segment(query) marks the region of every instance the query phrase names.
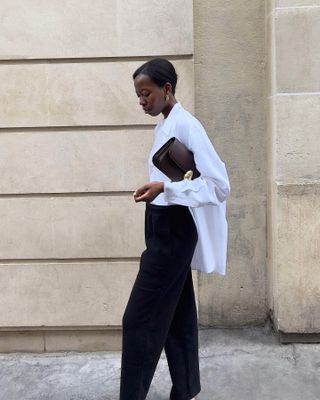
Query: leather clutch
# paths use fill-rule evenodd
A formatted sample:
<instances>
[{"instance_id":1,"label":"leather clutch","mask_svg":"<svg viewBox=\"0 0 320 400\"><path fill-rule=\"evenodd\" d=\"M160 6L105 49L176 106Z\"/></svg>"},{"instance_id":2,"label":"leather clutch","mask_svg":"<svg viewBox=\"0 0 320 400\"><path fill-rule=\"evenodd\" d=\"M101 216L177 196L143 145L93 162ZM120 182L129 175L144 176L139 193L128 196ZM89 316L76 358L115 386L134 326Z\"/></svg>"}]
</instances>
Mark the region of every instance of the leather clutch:
<instances>
[{"instance_id":1,"label":"leather clutch","mask_svg":"<svg viewBox=\"0 0 320 400\"><path fill-rule=\"evenodd\" d=\"M172 137L153 155L152 160L153 164L162 172L172 180L170 181L180 181L184 179L194 179L200 176L200 173L197 169L194 161L194 157L192 152L181 142L175 137Z\"/></svg>"}]
</instances>

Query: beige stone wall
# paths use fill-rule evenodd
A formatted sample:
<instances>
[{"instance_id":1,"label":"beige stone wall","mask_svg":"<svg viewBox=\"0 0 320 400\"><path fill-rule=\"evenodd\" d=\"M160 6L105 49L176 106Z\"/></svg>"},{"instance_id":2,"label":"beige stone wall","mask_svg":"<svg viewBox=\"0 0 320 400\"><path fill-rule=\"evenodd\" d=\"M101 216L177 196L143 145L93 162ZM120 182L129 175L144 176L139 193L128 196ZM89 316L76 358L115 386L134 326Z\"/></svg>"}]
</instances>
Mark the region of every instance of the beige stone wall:
<instances>
[{"instance_id":1,"label":"beige stone wall","mask_svg":"<svg viewBox=\"0 0 320 400\"><path fill-rule=\"evenodd\" d=\"M319 270L320 248L319 188L320 180L319 134L320 110L320 82L319 78L320 56L319 38L320 30L320 1L277 0L267 2L266 24L269 48L268 99L269 120L268 129L269 142L268 151L269 156L268 195L269 202L268 217L268 235L269 249L268 253L269 277L269 302L274 314L274 327L284 334L299 333L320 333L320 299L319 295L320 279Z\"/></svg>"},{"instance_id":2,"label":"beige stone wall","mask_svg":"<svg viewBox=\"0 0 320 400\"><path fill-rule=\"evenodd\" d=\"M229 228L228 261L226 277L203 274L199 276L199 298L200 324L207 326L237 326L263 323L267 316L266 291L266 175L267 171L266 156L267 147L265 131L264 86L265 67L264 18L265 13L263 1L242 0L230 1L221 0L209 1L195 0L195 9L195 78L196 82L195 101L196 114L202 121L221 158L225 161L231 184L231 195L228 202L227 213Z\"/></svg>"},{"instance_id":3,"label":"beige stone wall","mask_svg":"<svg viewBox=\"0 0 320 400\"><path fill-rule=\"evenodd\" d=\"M147 180L147 157L153 138L153 128L156 120L144 114L139 107L131 76L135 69L149 57L160 55L173 57L180 78L177 91L180 100L187 109L194 112L193 5L191 0L159 1L149 0L131 1L117 0L111 1L93 0L89 2L72 0L40 1L3 0L0 5L1 22L0 27L0 251L0 351L17 350L47 351L72 349L81 350L119 348L121 317L139 266L139 257L144 247L144 205L133 201L131 192Z\"/></svg>"},{"instance_id":4,"label":"beige stone wall","mask_svg":"<svg viewBox=\"0 0 320 400\"><path fill-rule=\"evenodd\" d=\"M0 5L2 20L0 27L0 253L0 351L19 351L92 350L120 348L121 318L139 263L139 257L144 247L143 229L144 205L134 203L131 192L147 179L146 158L151 145L155 120L141 112L133 88L131 74L148 57L163 55L173 59L180 77L177 91L177 98L201 120L228 170L232 189L227 208L229 230L227 276L193 274L199 305L199 322L201 326L238 326L263 323L271 309L277 330L286 333L312 333L320 331L318 261L320 257L319 230L319 95L319 36L320 2L299 0L174 1L90 1L40 1L3 0Z\"/></svg>"},{"instance_id":5,"label":"beige stone wall","mask_svg":"<svg viewBox=\"0 0 320 400\"><path fill-rule=\"evenodd\" d=\"M1 0L2 21L1 28L1 59L43 59L109 57L140 57L160 55L193 55L192 19L192 1L188 0L161 1L147 0L107 0L78 1L74 0L55 0L54 2L33 0Z\"/></svg>"}]
</instances>

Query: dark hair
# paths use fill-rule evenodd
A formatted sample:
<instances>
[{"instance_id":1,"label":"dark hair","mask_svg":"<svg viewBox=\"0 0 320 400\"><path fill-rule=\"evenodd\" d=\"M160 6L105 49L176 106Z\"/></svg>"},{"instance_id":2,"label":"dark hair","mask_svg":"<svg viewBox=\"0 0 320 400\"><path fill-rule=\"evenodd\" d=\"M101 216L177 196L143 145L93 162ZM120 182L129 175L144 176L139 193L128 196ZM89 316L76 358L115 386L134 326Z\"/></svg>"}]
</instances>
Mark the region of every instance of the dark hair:
<instances>
[{"instance_id":1,"label":"dark hair","mask_svg":"<svg viewBox=\"0 0 320 400\"><path fill-rule=\"evenodd\" d=\"M173 64L166 59L162 58L155 58L145 63L138 68L133 74L133 79L135 79L138 75L143 74L148 76L157 86L162 87L168 82L172 85L172 92L174 96L177 82L177 75Z\"/></svg>"}]
</instances>

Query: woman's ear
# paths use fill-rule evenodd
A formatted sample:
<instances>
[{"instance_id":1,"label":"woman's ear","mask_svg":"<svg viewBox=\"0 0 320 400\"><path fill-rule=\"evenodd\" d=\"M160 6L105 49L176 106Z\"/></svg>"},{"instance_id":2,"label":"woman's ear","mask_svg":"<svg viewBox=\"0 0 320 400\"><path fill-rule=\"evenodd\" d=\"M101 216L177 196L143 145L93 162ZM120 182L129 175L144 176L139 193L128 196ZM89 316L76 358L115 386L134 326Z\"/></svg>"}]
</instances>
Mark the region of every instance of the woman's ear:
<instances>
[{"instance_id":1,"label":"woman's ear","mask_svg":"<svg viewBox=\"0 0 320 400\"><path fill-rule=\"evenodd\" d=\"M164 86L165 94L166 95L170 95L172 92L172 87L171 83L167 82L167 84L166 82Z\"/></svg>"}]
</instances>

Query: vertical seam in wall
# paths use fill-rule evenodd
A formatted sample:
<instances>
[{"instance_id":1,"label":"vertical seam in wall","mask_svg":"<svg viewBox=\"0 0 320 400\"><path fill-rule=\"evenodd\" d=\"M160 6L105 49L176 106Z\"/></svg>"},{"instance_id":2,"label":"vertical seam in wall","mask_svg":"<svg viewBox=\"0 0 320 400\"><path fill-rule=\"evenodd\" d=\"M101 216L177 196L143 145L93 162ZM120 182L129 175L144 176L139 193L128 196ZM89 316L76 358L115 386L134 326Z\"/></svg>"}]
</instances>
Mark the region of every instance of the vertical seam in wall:
<instances>
[{"instance_id":1,"label":"vertical seam in wall","mask_svg":"<svg viewBox=\"0 0 320 400\"><path fill-rule=\"evenodd\" d=\"M264 271L265 291L264 295L265 309L265 314L268 315L269 297L269 279L270 271L269 273L268 250L268 200L269 202L268 193L268 183L269 179L268 176L270 155L269 152L270 150L269 145L270 123L267 121L270 121L270 100L268 100L269 87L270 83L270 75L269 77L270 65L269 55L270 53L269 49L270 41L269 22L274 10L272 8L269 13L265 15L264 24L264 61L265 65L264 72L264 82L263 89L264 87L265 109L265 119L266 147L267 152L266 163L266 172L265 176L266 188L266 194L265 225L265 266ZM265 67L269 65L268 69Z\"/></svg>"},{"instance_id":2,"label":"vertical seam in wall","mask_svg":"<svg viewBox=\"0 0 320 400\"><path fill-rule=\"evenodd\" d=\"M275 23L276 11L275 7L272 11L272 15L273 19L270 24L270 36L269 40L270 44L270 74L271 96L268 98L270 110L271 115L269 116L271 120L270 132L271 136L271 173L271 181L275 180L276 172L276 144L275 146L276 138L275 140L277 126L276 128L276 109L273 96L277 90L277 84L276 53L276 25Z\"/></svg>"},{"instance_id":3,"label":"vertical seam in wall","mask_svg":"<svg viewBox=\"0 0 320 400\"><path fill-rule=\"evenodd\" d=\"M268 12L270 13L266 15L266 19L268 19L274 12L274 10L270 11L272 12Z\"/></svg>"},{"instance_id":4,"label":"vertical seam in wall","mask_svg":"<svg viewBox=\"0 0 320 400\"><path fill-rule=\"evenodd\" d=\"M270 93L274 94L277 90L277 67L276 69L277 63L277 57L276 36L276 28L277 30L276 23L276 13L274 13L274 18L272 22L272 26L271 30L272 36L271 35L270 45L272 46L271 57L271 82L272 92Z\"/></svg>"},{"instance_id":5,"label":"vertical seam in wall","mask_svg":"<svg viewBox=\"0 0 320 400\"><path fill-rule=\"evenodd\" d=\"M270 298L273 315L273 320L276 313L275 309L276 303L275 299L278 295L277 288L277 275L278 271L276 267L277 262L276 258L277 252L276 246L277 240L277 231L275 228L275 221L277 221L277 193L275 193L274 183L277 173L277 148L276 144L277 138L277 113L276 94L278 89L277 72L277 32L276 19L278 11L278 7L274 7L273 12L273 17L271 33L272 33L270 44L272 46L271 57L271 85L272 89L270 99L272 112L271 121L271 149L272 153L271 166L270 198L271 204L270 210L271 226L271 252L270 256L271 270L271 281L272 289L270 294ZM275 324L274 320L273 324Z\"/></svg>"},{"instance_id":6,"label":"vertical seam in wall","mask_svg":"<svg viewBox=\"0 0 320 400\"><path fill-rule=\"evenodd\" d=\"M268 306L274 311L275 303L274 299L277 294L275 286L276 277L275 276L275 258L274 237L275 233L273 228L275 219L274 213L276 212L274 204L275 200L273 187L273 183L276 175L276 144L277 118L277 113L274 94L277 90L277 80L276 57L276 25L275 21L277 13L276 7L274 7L269 17L274 19L270 23L270 36L269 40L270 50L270 75L271 95L268 100L270 109L270 132L271 138L269 139L271 143L270 147L271 155L270 165L271 169L270 189L270 196L269 200L271 203L270 207L271 229L271 233L269 237L271 249L268 262L269 271L268 271L270 279L269 285L273 288L269 290L268 295L270 295Z\"/></svg>"}]
</instances>

